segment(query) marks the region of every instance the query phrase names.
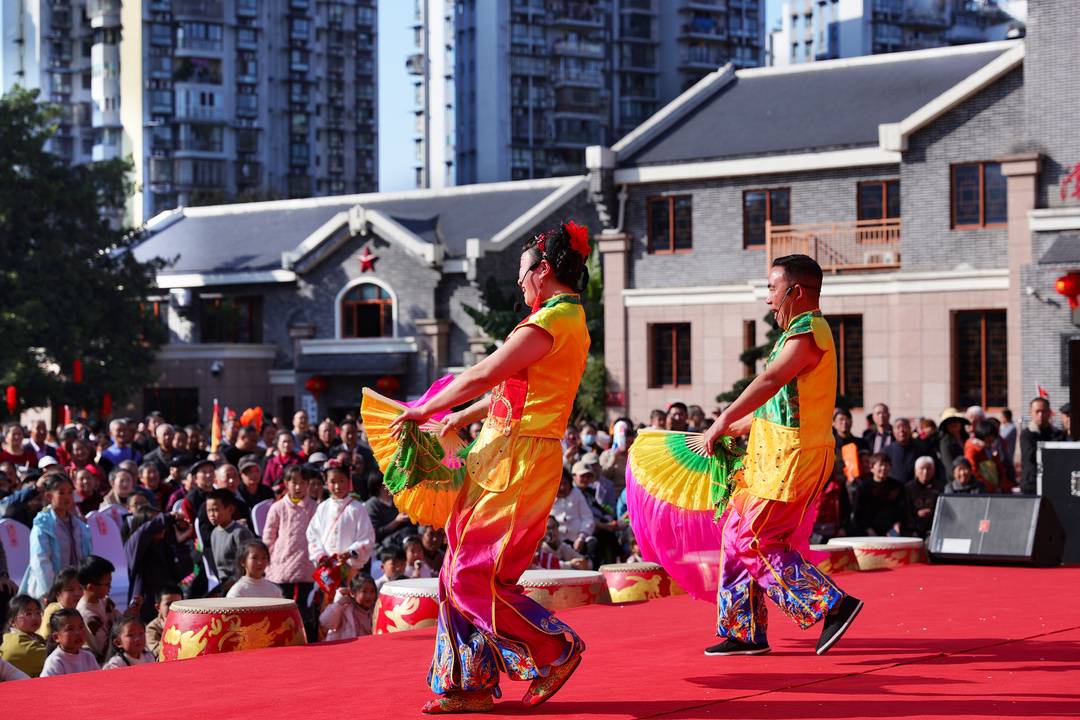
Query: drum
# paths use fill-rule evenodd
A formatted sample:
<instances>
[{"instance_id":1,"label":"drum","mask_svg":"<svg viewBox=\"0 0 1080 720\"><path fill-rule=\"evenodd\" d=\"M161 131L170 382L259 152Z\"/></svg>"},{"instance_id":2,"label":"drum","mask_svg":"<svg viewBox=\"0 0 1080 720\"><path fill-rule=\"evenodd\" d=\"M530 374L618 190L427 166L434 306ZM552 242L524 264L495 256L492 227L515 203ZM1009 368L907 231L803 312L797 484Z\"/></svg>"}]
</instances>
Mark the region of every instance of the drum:
<instances>
[{"instance_id":1,"label":"drum","mask_svg":"<svg viewBox=\"0 0 1080 720\"><path fill-rule=\"evenodd\" d=\"M283 599L263 598L209 598L178 601L171 604L162 635L161 660L181 660L199 656L262 648L296 645L304 645L306 641L303 623L295 602Z\"/></svg>"},{"instance_id":2,"label":"drum","mask_svg":"<svg viewBox=\"0 0 1080 720\"><path fill-rule=\"evenodd\" d=\"M886 537L842 537L830 539L828 545L848 546L853 549L860 570L869 570L898 567L926 561L925 542L918 538Z\"/></svg>"},{"instance_id":3,"label":"drum","mask_svg":"<svg viewBox=\"0 0 1080 720\"><path fill-rule=\"evenodd\" d=\"M822 553L828 556L815 563L819 569L828 574L859 570L858 562L853 548L847 545L810 545L811 550L818 553Z\"/></svg>"},{"instance_id":4,"label":"drum","mask_svg":"<svg viewBox=\"0 0 1080 720\"><path fill-rule=\"evenodd\" d=\"M593 571L561 570L526 570L518 581L526 595L550 611L557 611L569 608L598 603L605 599L606 591L603 574Z\"/></svg>"},{"instance_id":5,"label":"drum","mask_svg":"<svg viewBox=\"0 0 1080 720\"><path fill-rule=\"evenodd\" d=\"M439 606L437 578L421 578L390 581L383 585L376 602L373 632L376 634L393 633L435 626L437 621Z\"/></svg>"},{"instance_id":6,"label":"drum","mask_svg":"<svg viewBox=\"0 0 1080 720\"><path fill-rule=\"evenodd\" d=\"M604 578L611 603L616 604L643 601L683 593L682 589L677 585L660 565L655 563L638 562L602 565L599 569Z\"/></svg>"}]
</instances>

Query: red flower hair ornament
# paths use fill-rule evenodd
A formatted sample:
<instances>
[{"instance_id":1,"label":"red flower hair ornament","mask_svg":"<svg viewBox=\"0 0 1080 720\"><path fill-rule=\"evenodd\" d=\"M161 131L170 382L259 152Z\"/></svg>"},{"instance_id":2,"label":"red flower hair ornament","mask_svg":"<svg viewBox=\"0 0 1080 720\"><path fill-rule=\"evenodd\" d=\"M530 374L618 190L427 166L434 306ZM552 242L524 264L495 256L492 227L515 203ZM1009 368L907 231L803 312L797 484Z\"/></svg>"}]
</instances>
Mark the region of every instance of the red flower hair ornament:
<instances>
[{"instance_id":1,"label":"red flower hair ornament","mask_svg":"<svg viewBox=\"0 0 1080 720\"><path fill-rule=\"evenodd\" d=\"M580 255L583 259L587 260L591 253L591 247L588 228L580 225L571 220L562 226L570 237L570 242L572 249Z\"/></svg>"}]
</instances>

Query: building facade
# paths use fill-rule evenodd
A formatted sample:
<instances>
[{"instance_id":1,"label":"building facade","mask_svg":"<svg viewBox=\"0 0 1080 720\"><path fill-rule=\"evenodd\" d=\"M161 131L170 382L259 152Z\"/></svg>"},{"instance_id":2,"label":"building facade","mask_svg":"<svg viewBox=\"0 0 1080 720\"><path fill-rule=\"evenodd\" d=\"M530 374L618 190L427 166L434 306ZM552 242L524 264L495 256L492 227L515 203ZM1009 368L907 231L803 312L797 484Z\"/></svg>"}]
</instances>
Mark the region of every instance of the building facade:
<instances>
[{"instance_id":1,"label":"building facade","mask_svg":"<svg viewBox=\"0 0 1080 720\"><path fill-rule=\"evenodd\" d=\"M51 148L73 163L130 156L134 162L134 187L129 220L137 225L165 209L237 198L304 197L373 191L377 185L377 41L375 0L156 0L127 4L116 0L55 0L47 3L7 0L3 4L4 64L0 70L5 90L16 84L42 89L43 97L62 106L61 124Z\"/></svg>"},{"instance_id":2,"label":"building facade","mask_svg":"<svg viewBox=\"0 0 1080 720\"><path fill-rule=\"evenodd\" d=\"M1022 35L1027 6L1027 0L794 0L783 3L779 28L771 33L769 65L781 66L832 59L1000 40Z\"/></svg>"},{"instance_id":3,"label":"building facade","mask_svg":"<svg viewBox=\"0 0 1080 720\"><path fill-rule=\"evenodd\" d=\"M131 410L158 409L180 422L206 420L214 398L234 409L259 405L268 411L285 416L302 407L312 418L357 412L363 386L377 387L398 398L415 397L440 375L473 363L492 341L481 333L466 308L482 308L484 287L493 281L507 297L514 294L522 242L538 231L572 218L598 230L584 176L470 186L458 188L263 202L175 210L156 217L147 226L149 237L134 251L139 259L180 257L156 278L161 294L151 299L171 338L157 356L158 382L146 388Z\"/></svg>"},{"instance_id":4,"label":"building facade","mask_svg":"<svg viewBox=\"0 0 1080 720\"><path fill-rule=\"evenodd\" d=\"M1061 2L1033 6L1025 40L828 61L790 67L716 72L617 145L589 150L590 186L606 229L599 239L605 278L605 359L610 377L609 409L638 419L676 399L716 408L717 395L760 368L740 362L741 352L764 342L769 327L764 299L767 267L775 257L794 252L813 254L827 271L821 305L836 338L842 399L858 413L885 401L896 415L937 417L946 406L1012 407L1021 416L1039 385L1058 403L1068 400L1068 369L1062 361L1067 340L1077 334L1069 311L1052 290L1057 277L1080 264L1080 198L1060 190L1080 154L1063 107L1078 107L1080 89L1063 76L1080 31Z\"/></svg>"},{"instance_id":5,"label":"building facade","mask_svg":"<svg viewBox=\"0 0 1080 720\"><path fill-rule=\"evenodd\" d=\"M727 62L746 68L762 64L764 49L764 0L437 0L418 0L414 24L416 52L407 63L416 80L415 170L418 188L577 174L584 170L584 150L588 145L613 143L691 85Z\"/></svg>"}]
</instances>

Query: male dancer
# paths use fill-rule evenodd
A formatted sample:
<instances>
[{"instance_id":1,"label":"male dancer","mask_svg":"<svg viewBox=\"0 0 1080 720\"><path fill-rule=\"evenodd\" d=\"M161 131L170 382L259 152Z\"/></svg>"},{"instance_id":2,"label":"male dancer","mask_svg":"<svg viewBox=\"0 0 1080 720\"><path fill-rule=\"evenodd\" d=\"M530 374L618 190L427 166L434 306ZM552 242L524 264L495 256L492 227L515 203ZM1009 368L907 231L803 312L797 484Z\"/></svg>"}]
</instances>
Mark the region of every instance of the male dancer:
<instances>
[{"instance_id":1,"label":"male dancer","mask_svg":"<svg viewBox=\"0 0 1080 720\"><path fill-rule=\"evenodd\" d=\"M724 527L718 607L718 634L724 641L705 650L706 655L763 654L770 650L766 637L767 615L763 594L804 629L824 618L817 654L824 654L840 639L862 607L863 602L842 592L827 575L805 561L793 547L793 537L803 524L807 510L831 476L834 460L834 442L831 430L831 418L835 403L837 365L831 332L818 307L823 275L820 266L807 255L790 255L775 259L769 273L767 302L783 332L774 345L764 369L703 435L709 450L720 435L749 435L743 479L731 498Z\"/></svg>"}]
</instances>

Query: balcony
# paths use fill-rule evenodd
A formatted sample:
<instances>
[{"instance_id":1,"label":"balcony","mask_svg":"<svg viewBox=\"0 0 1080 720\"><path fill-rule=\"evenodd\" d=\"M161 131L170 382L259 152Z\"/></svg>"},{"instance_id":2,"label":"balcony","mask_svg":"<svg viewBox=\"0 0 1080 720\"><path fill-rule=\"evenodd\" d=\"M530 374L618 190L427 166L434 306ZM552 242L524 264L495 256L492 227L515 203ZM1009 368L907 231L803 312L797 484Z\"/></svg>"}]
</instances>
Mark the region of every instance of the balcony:
<instances>
[{"instance_id":1,"label":"balcony","mask_svg":"<svg viewBox=\"0 0 1080 720\"><path fill-rule=\"evenodd\" d=\"M897 218L832 223L783 225L766 224L766 266L770 268L775 258L791 254L805 254L815 259L826 272L858 271L900 268L901 219Z\"/></svg>"},{"instance_id":2,"label":"balcony","mask_svg":"<svg viewBox=\"0 0 1080 720\"><path fill-rule=\"evenodd\" d=\"M119 0L88 0L86 10L88 16L91 22L91 27L96 28L105 28L120 27L120 22L121 4Z\"/></svg>"},{"instance_id":3,"label":"balcony","mask_svg":"<svg viewBox=\"0 0 1080 720\"><path fill-rule=\"evenodd\" d=\"M206 19L220 20L224 18L224 0L173 0L173 13L175 17L184 17Z\"/></svg>"},{"instance_id":4,"label":"balcony","mask_svg":"<svg viewBox=\"0 0 1080 720\"><path fill-rule=\"evenodd\" d=\"M620 6L620 12L624 14L642 14L640 13L650 14L654 13L656 9L653 5L653 0L624 0Z\"/></svg>"},{"instance_id":5,"label":"balcony","mask_svg":"<svg viewBox=\"0 0 1080 720\"><path fill-rule=\"evenodd\" d=\"M558 28L576 30L589 30L602 28L604 24L604 17L599 13L594 13L588 8L577 8L557 11L551 25Z\"/></svg>"},{"instance_id":6,"label":"balcony","mask_svg":"<svg viewBox=\"0 0 1080 720\"><path fill-rule=\"evenodd\" d=\"M717 41L726 39L727 35L727 29L723 26L719 24L711 22L694 22L683 24L680 37L688 39L710 40Z\"/></svg>"},{"instance_id":7,"label":"balcony","mask_svg":"<svg viewBox=\"0 0 1080 720\"><path fill-rule=\"evenodd\" d=\"M683 5L679 8L680 12L694 12L698 11L713 12L722 12L727 10L727 0L684 0Z\"/></svg>"},{"instance_id":8,"label":"balcony","mask_svg":"<svg viewBox=\"0 0 1080 720\"><path fill-rule=\"evenodd\" d=\"M556 86L603 87L604 83L603 73L595 71L580 70L565 68L560 68L555 71L554 82Z\"/></svg>"},{"instance_id":9,"label":"balcony","mask_svg":"<svg viewBox=\"0 0 1080 720\"><path fill-rule=\"evenodd\" d=\"M223 107L215 106L211 106L193 105L195 106L178 107L176 111L176 116L178 120L184 120L208 122L223 122L225 119L225 112Z\"/></svg>"},{"instance_id":10,"label":"balcony","mask_svg":"<svg viewBox=\"0 0 1080 720\"><path fill-rule=\"evenodd\" d=\"M592 58L601 58L605 57L606 51L605 45L601 43L588 42L564 40L555 43L554 48L556 54L576 56Z\"/></svg>"},{"instance_id":11,"label":"balcony","mask_svg":"<svg viewBox=\"0 0 1080 720\"><path fill-rule=\"evenodd\" d=\"M902 24L913 27L934 28L939 28L943 29L948 27L950 23L949 19L944 11L936 11L930 8L908 7L904 11L899 21Z\"/></svg>"}]
</instances>

